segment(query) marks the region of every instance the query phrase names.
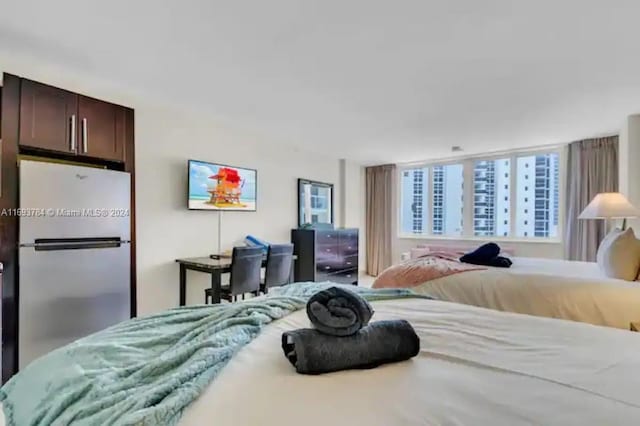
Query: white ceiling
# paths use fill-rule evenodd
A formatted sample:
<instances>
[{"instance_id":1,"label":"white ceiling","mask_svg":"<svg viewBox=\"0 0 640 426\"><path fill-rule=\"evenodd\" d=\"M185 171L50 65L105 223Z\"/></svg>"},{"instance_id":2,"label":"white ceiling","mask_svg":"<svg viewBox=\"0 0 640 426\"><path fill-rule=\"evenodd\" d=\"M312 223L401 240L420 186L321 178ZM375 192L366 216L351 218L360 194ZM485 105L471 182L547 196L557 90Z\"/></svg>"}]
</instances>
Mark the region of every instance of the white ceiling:
<instances>
[{"instance_id":1,"label":"white ceiling","mask_svg":"<svg viewBox=\"0 0 640 426\"><path fill-rule=\"evenodd\" d=\"M192 0L188 1L132 0L89 1L85 0L0 0L0 54L30 57L60 65L140 95L188 105L283 142L299 144L302 149L333 151L338 156L368 163L411 161L450 155L450 146L459 145L468 153L563 142L615 132L628 114L640 112L640 0L438 0L405 1L399 0Z\"/></svg>"}]
</instances>

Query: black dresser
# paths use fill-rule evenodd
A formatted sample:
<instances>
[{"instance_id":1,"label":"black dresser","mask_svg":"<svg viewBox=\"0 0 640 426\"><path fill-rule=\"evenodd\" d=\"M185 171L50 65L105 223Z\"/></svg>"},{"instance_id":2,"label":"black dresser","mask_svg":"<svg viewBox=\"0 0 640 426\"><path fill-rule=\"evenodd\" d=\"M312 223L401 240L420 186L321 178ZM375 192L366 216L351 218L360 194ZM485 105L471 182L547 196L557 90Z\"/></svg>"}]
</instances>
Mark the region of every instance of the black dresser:
<instances>
[{"instance_id":1,"label":"black dresser","mask_svg":"<svg viewBox=\"0 0 640 426\"><path fill-rule=\"evenodd\" d=\"M358 285L358 229L331 229L327 230L317 229L293 229L291 238L297 258L294 269L296 282L305 281L330 281L338 283Z\"/></svg>"}]
</instances>

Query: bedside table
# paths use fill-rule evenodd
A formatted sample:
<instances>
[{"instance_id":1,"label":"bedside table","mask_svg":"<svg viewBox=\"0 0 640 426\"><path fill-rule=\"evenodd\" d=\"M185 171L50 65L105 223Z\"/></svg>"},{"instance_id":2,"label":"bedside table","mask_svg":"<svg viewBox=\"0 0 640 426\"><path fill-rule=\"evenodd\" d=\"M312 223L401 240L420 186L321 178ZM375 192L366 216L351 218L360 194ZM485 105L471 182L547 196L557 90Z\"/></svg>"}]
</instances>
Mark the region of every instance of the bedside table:
<instances>
[{"instance_id":1,"label":"bedside table","mask_svg":"<svg viewBox=\"0 0 640 426\"><path fill-rule=\"evenodd\" d=\"M637 322L631 322L630 325L630 330L635 332L639 332L640 330L640 321L635 321Z\"/></svg>"}]
</instances>

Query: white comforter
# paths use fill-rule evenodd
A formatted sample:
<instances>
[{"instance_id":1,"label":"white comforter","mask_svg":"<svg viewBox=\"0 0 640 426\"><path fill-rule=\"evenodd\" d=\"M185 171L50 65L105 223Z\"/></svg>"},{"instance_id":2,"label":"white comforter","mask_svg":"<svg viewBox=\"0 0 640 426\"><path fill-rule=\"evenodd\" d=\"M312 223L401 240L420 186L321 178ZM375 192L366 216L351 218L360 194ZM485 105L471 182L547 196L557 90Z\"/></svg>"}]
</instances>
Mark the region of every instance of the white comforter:
<instances>
[{"instance_id":1,"label":"white comforter","mask_svg":"<svg viewBox=\"0 0 640 426\"><path fill-rule=\"evenodd\" d=\"M313 426L342 425L356 426L435 425L581 425L640 425L640 334L572 322L507 313L440 301L418 300L376 302L374 320L404 318L410 321L421 338L422 350L418 357L406 362L363 371L350 371L318 376L299 376L281 353L280 340L282 331L309 326L304 311L300 311L267 327L259 337L239 352L200 398L186 410L180 426L216 425Z\"/></svg>"},{"instance_id":2,"label":"white comforter","mask_svg":"<svg viewBox=\"0 0 640 426\"><path fill-rule=\"evenodd\" d=\"M640 283L608 278L602 275L595 263L527 258L514 258L512 267L508 269L492 268L488 270L463 272L427 282L411 289L417 292L431 295L439 299L504 311L584 322L592 324L620 328L628 330L631 322L640 321Z\"/></svg>"}]
</instances>

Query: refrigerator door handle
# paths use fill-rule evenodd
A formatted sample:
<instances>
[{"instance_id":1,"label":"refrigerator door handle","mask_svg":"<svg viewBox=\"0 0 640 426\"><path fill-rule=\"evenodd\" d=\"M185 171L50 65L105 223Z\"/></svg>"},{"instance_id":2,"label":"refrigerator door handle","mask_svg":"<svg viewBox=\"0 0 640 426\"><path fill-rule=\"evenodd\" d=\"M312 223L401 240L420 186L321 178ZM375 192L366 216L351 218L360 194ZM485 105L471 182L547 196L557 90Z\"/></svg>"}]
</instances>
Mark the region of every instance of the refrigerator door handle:
<instances>
[{"instance_id":1,"label":"refrigerator door handle","mask_svg":"<svg viewBox=\"0 0 640 426\"><path fill-rule=\"evenodd\" d=\"M107 237L105 238L72 238L50 239L37 239L32 243L26 243L20 244L20 248L34 248L35 251L58 251L63 250L86 249L118 248L123 244L127 244L131 242L117 237L113 238Z\"/></svg>"}]
</instances>

